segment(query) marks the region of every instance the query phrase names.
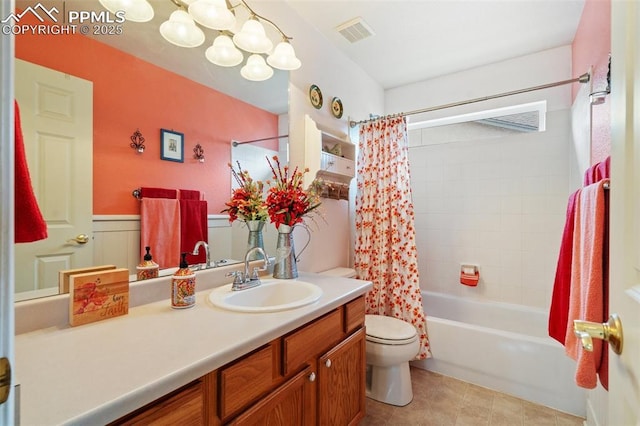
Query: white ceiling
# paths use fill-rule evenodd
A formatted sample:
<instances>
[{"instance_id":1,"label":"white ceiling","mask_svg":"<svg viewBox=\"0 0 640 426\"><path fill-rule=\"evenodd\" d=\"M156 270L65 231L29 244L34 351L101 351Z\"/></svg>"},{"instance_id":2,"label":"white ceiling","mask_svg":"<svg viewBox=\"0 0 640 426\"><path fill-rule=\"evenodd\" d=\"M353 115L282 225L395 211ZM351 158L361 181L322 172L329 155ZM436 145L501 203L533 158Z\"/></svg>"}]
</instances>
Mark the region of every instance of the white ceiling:
<instances>
[{"instance_id":1,"label":"white ceiling","mask_svg":"<svg viewBox=\"0 0 640 426\"><path fill-rule=\"evenodd\" d=\"M340 49L386 89L516 57L573 43L585 0L335 0L287 0L288 4L301 16L320 31L336 48ZM375 35L352 44L335 30L338 25L360 16L373 30Z\"/></svg>"},{"instance_id":2,"label":"white ceiling","mask_svg":"<svg viewBox=\"0 0 640 426\"><path fill-rule=\"evenodd\" d=\"M283 0L293 9L291 20L301 17L323 34L326 39L362 68L386 89L568 44L573 41L585 0L286 0ZM274 77L267 82L250 82L239 77L239 67L224 68L213 65L204 59L204 52L218 32L207 30L207 42L194 50L175 47L161 38L158 29L176 7L170 0L149 0L155 9L155 17L151 22L143 24L126 22L122 36L101 36L99 40L198 82L276 113L286 113L288 73L276 70ZM351 44L336 31L335 27L355 17L362 17L373 29L375 36ZM63 5L68 10L104 10L96 0L39 0L45 5ZM17 8L33 5L35 0L16 0ZM247 0L248 4L258 8L258 3L267 4L274 0ZM266 30L274 35L271 39L278 40L269 25Z\"/></svg>"}]
</instances>

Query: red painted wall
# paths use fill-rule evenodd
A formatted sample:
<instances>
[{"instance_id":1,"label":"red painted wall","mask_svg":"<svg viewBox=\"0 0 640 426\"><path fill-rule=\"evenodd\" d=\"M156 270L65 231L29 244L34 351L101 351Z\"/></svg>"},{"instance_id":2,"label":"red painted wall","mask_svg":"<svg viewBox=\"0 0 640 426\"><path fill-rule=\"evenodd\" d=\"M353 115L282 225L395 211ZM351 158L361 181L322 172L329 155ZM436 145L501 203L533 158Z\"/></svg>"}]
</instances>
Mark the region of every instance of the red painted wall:
<instances>
[{"instance_id":1,"label":"red painted wall","mask_svg":"<svg viewBox=\"0 0 640 426\"><path fill-rule=\"evenodd\" d=\"M24 34L16 37L16 57L85 79L93 82L94 97L93 210L95 215L128 214L139 214L139 202L131 194L134 189L143 186L204 190L210 215L220 213L230 194L230 173L227 165L231 157L231 140L249 140L278 134L278 116L250 105L81 35L36 35ZM160 159L160 128L178 131L184 134L184 164ZM145 138L146 151L139 155L129 146L131 136L138 128ZM203 146L206 158L203 164L193 158L193 148L198 142ZM277 141L266 143L265 147L277 150Z\"/></svg>"},{"instance_id":2,"label":"red painted wall","mask_svg":"<svg viewBox=\"0 0 640 426\"><path fill-rule=\"evenodd\" d=\"M592 78L593 92L604 91L607 85L606 79L608 68L608 61L611 43L611 0L586 0L577 32L572 45L572 66L575 76L588 71L589 67L593 68ZM592 138L591 163L594 164L603 160L610 154L611 144L611 119L610 98L607 96L606 103L592 106ZM574 100L578 90L578 82L573 87L572 93ZM612 66L615 66L615 58L612 58Z\"/></svg>"}]
</instances>

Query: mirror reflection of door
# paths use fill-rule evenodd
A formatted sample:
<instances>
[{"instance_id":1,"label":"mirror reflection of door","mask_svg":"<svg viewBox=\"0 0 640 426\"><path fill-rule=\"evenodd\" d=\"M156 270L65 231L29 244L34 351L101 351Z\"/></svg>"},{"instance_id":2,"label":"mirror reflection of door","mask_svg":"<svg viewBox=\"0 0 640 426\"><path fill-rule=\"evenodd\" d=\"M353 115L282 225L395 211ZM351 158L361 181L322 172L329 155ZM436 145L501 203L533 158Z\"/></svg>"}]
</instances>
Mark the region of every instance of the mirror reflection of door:
<instances>
[{"instance_id":1,"label":"mirror reflection of door","mask_svg":"<svg viewBox=\"0 0 640 426\"><path fill-rule=\"evenodd\" d=\"M38 203L47 224L48 238L38 242L15 244L15 282L16 300L58 293L58 271L91 264L93 259L92 225L93 191L92 165L93 137L93 86L91 82L24 61L16 59L15 93L20 109L21 123L30 175ZM73 240L82 233L90 236L85 244Z\"/></svg>"}]
</instances>

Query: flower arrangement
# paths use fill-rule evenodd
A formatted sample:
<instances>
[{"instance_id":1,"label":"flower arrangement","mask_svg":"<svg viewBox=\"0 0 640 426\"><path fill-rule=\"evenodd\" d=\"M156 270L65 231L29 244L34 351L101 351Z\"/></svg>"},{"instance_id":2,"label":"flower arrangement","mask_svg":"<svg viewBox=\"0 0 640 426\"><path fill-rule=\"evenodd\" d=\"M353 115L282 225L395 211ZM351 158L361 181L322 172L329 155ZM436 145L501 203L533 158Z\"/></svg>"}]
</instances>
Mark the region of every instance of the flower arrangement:
<instances>
[{"instance_id":1,"label":"flower arrangement","mask_svg":"<svg viewBox=\"0 0 640 426\"><path fill-rule=\"evenodd\" d=\"M304 221L304 216L321 206L317 189L317 185L312 184L307 190L303 190L303 177L309 170L308 168L303 171L299 171L297 166L290 175L288 166L281 167L278 156L273 156L274 165L267 156L267 161L272 171L274 181L267 194L266 203L268 214L272 223L278 228L282 225L293 226Z\"/></svg>"},{"instance_id":2,"label":"flower arrangement","mask_svg":"<svg viewBox=\"0 0 640 426\"><path fill-rule=\"evenodd\" d=\"M234 178L239 186L234 190L230 201L224 204L228 207L221 212L229 212L229 221L232 222L238 219L245 221L252 221L256 220L265 221L268 216L267 207L264 201L263 194L264 184L260 181L254 181L246 170L243 171L239 162L237 162L238 170L233 167L231 163L228 164Z\"/></svg>"}]
</instances>

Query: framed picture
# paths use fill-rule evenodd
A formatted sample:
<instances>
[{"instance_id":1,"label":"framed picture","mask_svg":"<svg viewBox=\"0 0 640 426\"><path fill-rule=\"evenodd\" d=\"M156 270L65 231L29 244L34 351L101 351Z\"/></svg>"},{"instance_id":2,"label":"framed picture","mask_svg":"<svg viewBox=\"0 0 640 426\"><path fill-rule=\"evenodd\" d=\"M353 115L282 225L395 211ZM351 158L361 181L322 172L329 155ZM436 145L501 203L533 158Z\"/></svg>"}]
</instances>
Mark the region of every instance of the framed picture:
<instances>
[{"instance_id":1,"label":"framed picture","mask_svg":"<svg viewBox=\"0 0 640 426\"><path fill-rule=\"evenodd\" d=\"M184 134L171 130L161 129L161 159L164 160L179 162L184 162Z\"/></svg>"}]
</instances>

